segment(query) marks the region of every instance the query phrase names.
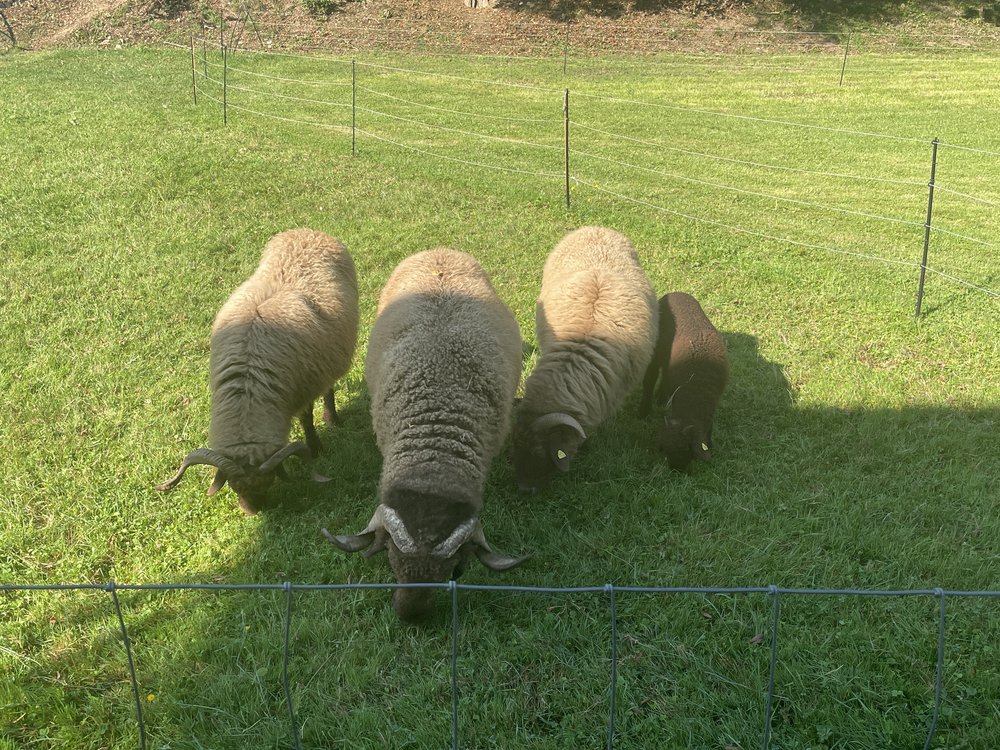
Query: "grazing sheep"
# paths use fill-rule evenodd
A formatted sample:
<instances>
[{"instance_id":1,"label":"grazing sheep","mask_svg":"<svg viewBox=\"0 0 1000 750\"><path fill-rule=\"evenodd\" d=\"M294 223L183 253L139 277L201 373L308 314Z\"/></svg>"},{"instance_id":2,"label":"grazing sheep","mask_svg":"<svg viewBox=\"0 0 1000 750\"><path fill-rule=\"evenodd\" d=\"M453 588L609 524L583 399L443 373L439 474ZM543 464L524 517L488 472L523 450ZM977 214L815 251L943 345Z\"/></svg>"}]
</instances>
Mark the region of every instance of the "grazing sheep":
<instances>
[{"instance_id":1,"label":"grazing sheep","mask_svg":"<svg viewBox=\"0 0 1000 750\"><path fill-rule=\"evenodd\" d=\"M480 520L484 482L491 462L501 447L509 428L511 405L520 377L522 345L517 323L507 306L500 300L478 261L466 254L441 248L415 254L400 263L381 292L377 317L372 328L365 367L374 431L383 459L378 505L368 527L354 536L334 536L323 530L329 540L345 551L357 552L367 548L367 556L386 548L394 574L399 583L441 582L455 576L473 553L492 570L505 570L523 561L494 554L484 536ZM401 620L418 620L430 611L433 589L413 588L395 590L392 604Z\"/></svg>"},{"instance_id":2,"label":"grazing sheep","mask_svg":"<svg viewBox=\"0 0 1000 750\"><path fill-rule=\"evenodd\" d=\"M692 459L707 461L711 458L713 415L728 379L729 366L724 339L705 314L697 300L687 293L675 292L663 296L659 302L660 317L659 332L653 359L645 375L639 416L644 417L650 412L654 388L659 377L656 401L661 405L669 401L670 412L659 435L659 443L672 469L686 471Z\"/></svg>"},{"instance_id":3,"label":"grazing sheep","mask_svg":"<svg viewBox=\"0 0 1000 750\"><path fill-rule=\"evenodd\" d=\"M535 492L556 470L566 472L586 435L618 410L626 396L639 381L651 357L657 334L656 296L639 263L635 249L625 236L603 227L584 227L567 234L549 255L544 266L541 292L536 305L536 328L541 357L525 385L524 396L517 409L513 436L515 473L521 490Z\"/></svg>"},{"instance_id":4,"label":"grazing sheep","mask_svg":"<svg viewBox=\"0 0 1000 750\"><path fill-rule=\"evenodd\" d=\"M266 492L276 474L283 476L282 461L290 455L308 458L317 456L321 446L313 422L313 401L323 394L325 421L337 420L332 385L349 370L357 338L359 306L354 262L342 242L321 232L307 229L292 229L273 236L266 245L258 269L225 302L213 323L210 347L210 383L213 404L208 447L189 452L175 476L155 489L163 491L175 488L190 464L211 464L217 469L209 496L221 489L227 481L239 495L240 508L251 515L266 504ZM294 416L300 419L307 442L287 443Z\"/></svg>"}]
</instances>

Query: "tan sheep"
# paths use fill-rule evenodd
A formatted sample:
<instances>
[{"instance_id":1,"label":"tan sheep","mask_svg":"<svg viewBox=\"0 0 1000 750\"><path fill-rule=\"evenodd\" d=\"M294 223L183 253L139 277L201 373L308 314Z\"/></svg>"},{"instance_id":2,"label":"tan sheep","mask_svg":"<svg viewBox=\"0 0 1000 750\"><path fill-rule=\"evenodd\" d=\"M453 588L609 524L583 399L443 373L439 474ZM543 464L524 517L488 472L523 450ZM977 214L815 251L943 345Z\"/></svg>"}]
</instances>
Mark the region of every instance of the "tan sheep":
<instances>
[{"instance_id":1,"label":"tan sheep","mask_svg":"<svg viewBox=\"0 0 1000 750\"><path fill-rule=\"evenodd\" d=\"M190 464L210 464L218 469L208 493L213 495L228 482L239 495L240 508L251 515L266 504L266 492L276 473L282 475L281 462L291 454L310 459L318 454L321 445L313 423L313 401L323 395L325 421L337 419L332 385L350 369L358 331L358 299L355 267L349 252L339 240L316 230L292 229L273 236L266 245L258 268L225 302L213 323L210 347L210 384L213 403L208 447L189 452L174 477L155 488L164 492L176 486ZM307 442L288 443L293 417L299 417Z\"/></svg>"},{"instance_id":2,"label":"tan sheep","mask_svg":"<svg viewBox=\"0 0 1000 750\"><path fill-rule=\"evenodd\" d=\"M368 346L365 375L371 400L373 426L383 461L378 507L366 529L354 536L334 536L323 530L329 540L345 551L374 553L386 549L396 579L401 583L440 582L455 576L472 554L493 570L507 569L522 561L493 554L481 526L482 495L487 473L508 432L513 398L520 379L522 344L517 323L477 261L469 255L443 248L415 254L399 263L382 291ZM404 620L417 620L428 613L433 599L432 588L396 589L392 602L397 613Z\"/></svg>"},{"instance_id":3,"label":"tan sheep","mask_svg":"<svg viewBox=\"0 0 1000 750\"><path fill-rule=\"evenodd\" d=\"M521 490L535 492L557 471L567 471L585 437L620 408L628 392L639 383L651 358L657 336L658 314L656 295L639 264L637 253L627 237L604 227L583 227L567 234L547 258L543 271L542 289L536 304L536 331L541 358L525 384L524 397L518 406L513 435L514 470Z\"/></svg>"}]
</instances>

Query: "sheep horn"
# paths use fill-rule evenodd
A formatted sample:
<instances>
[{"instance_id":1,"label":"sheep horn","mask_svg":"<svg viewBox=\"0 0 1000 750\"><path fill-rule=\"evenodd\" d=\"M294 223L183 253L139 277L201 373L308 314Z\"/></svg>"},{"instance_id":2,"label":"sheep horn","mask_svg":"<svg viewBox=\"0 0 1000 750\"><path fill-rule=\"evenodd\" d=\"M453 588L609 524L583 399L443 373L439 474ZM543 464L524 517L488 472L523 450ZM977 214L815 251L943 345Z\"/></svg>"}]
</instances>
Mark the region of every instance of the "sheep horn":
<instances>
[{"instance_id":1,"label":"sheep horn","mask_svg":"<svg viewBox=\"0 0 1000 750\"><path fill-rule=\"evenodd\" d=\"M533 429L538 432L544 432L556 426L568 426L575 430L579 435L582 440L586 440L587 436L581 424L573 417L564 413L555 412L546 414L536 419L532 425Z\"/></svg>"},{"instance_id":2,"label":"sheep horn","mask_svg":"<svg viewBox=\"0 0 1000 750\"><path fill-rule=\"evenodd\" d=\"M405 554L412 554L417 552L417 546L402 520L392 508L380 506L383 510L382 516L383 526L388 532L399 551Z\"/></svg>"},{"instance_id":3,"label":"sheep horn","mask_svg":"<svg viewBox=\"0 0 1000 750\"><path fill-rule=\"evenodd\" d=\"M258 468L259 473L264 474L274 470L287 458L293 454L304 460L311 460L311 454L306 444L301 441L289 444L275 453L261 464Z\"/></svg>"},{"instance_id":4,"label":"sheep horn","mask_svg":"<svg viewBox=\"0 0 1000 750\"><path fill-rule=\"evenodd\" d=\"M479 526L471 541L474 545L474 552L482 564L492 570L498 572L508 570L520 564L531 557L530 553L518 558L508 557L494 552L486 540L481 526Z\"/></svg>"},{"instance_id":5,"label":"sheep horn","mask_svg":"<svg viewBox=\"0 0 1000 750\"><path fill-rule=\"evenodd\" d=\"M478 525L478 519L470 519L460 525L443 541L434 548L431 553L434 556L447 559L453 556L475 531Z\"/></svg>"},{"instance_id":6,"label":"sheep horn","mask_svg":"<svg viewBox=\"0 0 1000 750\"><path fill-rule=\"evenodd\" d=\"M333 535L325 528L321 529L322 534L334 545L347 552L358 552L372 545L364 555L369 556L385 549L384 535L385 531L384 518L384 507L380 503L366 528L355 535Z\"/></svg>"},{"instance_id":7,"label":"sheep horn","mask_svg":"<svg viewBox=\"0 0 1000 750\"><path fill-rule=\"evenodd\" d=\"M153 486L158 491L168 491L174 488L181 480L187 468L192 465L206 464L214 466L221 472L229 476L243 474L241 469L236 463L224 456L210 449L202 448L190 452L183 460L176 474L164 483Z\"/></svg>"}]
</instances>

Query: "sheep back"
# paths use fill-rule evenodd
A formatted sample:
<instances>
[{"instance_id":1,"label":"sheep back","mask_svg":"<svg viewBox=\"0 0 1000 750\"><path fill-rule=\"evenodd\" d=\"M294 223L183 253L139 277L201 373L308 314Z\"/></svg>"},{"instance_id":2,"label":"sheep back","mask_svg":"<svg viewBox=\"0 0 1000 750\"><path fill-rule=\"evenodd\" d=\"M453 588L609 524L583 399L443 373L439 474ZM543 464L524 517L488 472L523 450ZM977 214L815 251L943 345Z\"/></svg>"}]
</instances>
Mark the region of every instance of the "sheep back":
<instances>
[{"instance_id":1,"label":"sheep back","mask_svg":"<svg viewBox=\"0 0 1000 750\"><path fill-rule=\"evenodd\" d=\"M603 227L584 227L568 234L549 255L544 266L541 291L536 306L536 331L541 357L525 385L525 395L518 409L514 435L516 467L521 481L531 483L553 470L542 444L549 439L532 431L532 424L543 415L557 413L568 415L588 433L617 411L630 390L638 383L652 356L658 325L657 297L639 263L638 256L630 241L619 233ZM569 453L579 446L569 445Z\"/></svg>"},{"instance_id":2,"label":"sheep back","mask_svg":"<svg viewBox=\"0 0 1000 750\"><path fill-rule=\"evenodd\" d=\"M355 265L345 246L335 238L316 230L292 229L273 236L266 245L256 271L236 289L217 314L212 327L210 365L212 408L210 447L249 466L257 466L287 443L293 417L300 414L349 370L356 343L358 328L358 298Z\"/></svg>"},{"instance_id":3,"label":"sheep back","mask_svg":"<svg viewBox=\"0 0 1000 750\"><path fill-rule=\"evenodd\" d=\"M461 563L462 554L436 555L430 552L468 521L477 527L487 472L509 429L511 406L520 377L522 344L516 320L495 292L485 272L470 255L445 249L436 249L412 255L398 265L381 293L377 317L370 335L365 375L370 395L373 426L383 461L378 503L398 515L413 546L409 551L388 543L389 560L399 582L446 580ZM419 617L430 607L430 590L398 590L393 598L396 611L404 620Z\"/></svg>"}]
</instances>

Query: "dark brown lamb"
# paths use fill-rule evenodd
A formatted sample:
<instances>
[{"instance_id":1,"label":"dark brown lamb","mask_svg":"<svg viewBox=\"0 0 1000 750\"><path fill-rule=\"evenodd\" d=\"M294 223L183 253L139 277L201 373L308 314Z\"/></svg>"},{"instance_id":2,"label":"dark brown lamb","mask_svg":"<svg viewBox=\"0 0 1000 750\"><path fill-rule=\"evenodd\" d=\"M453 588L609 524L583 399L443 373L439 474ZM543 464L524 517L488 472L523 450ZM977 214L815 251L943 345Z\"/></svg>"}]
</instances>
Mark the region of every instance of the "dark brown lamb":
<instances>
[{"instance_id":1,"label":"dark brown lamb","mask_svg":"<svg viewBox=\"0 0 1000 750\"><path fill-rule=\"evenodd\" d=\"M657 405L669 404L659 437L659 445L673 470L686 471L692 459L707 461L711 458L713 416L728 379L729 367L725 342L694 297L681 291L664 295L659 301L659 331L653 359L646 372L643 383L639 417L645 417L650 413L657 379L656 400Z\"/></svg>"}]
</instances>

